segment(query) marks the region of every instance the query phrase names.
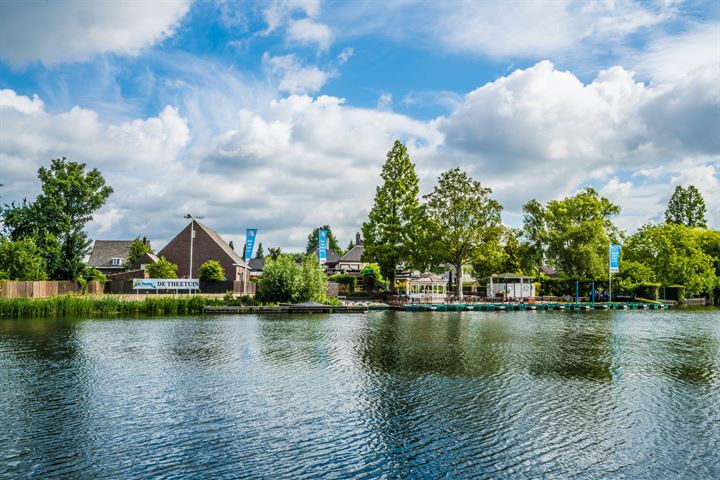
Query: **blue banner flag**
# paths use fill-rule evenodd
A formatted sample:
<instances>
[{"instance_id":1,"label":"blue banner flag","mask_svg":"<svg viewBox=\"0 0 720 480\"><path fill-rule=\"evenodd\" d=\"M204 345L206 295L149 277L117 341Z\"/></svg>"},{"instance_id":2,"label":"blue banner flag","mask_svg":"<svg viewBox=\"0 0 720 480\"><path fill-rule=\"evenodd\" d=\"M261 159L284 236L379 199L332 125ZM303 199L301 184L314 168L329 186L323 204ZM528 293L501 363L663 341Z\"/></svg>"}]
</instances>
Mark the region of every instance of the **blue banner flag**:
<instances>
[{"instance_id":1,"label":"blue banner flag","mask_svg":"<svg viewBox=\"0 0 720 480\"><path fill-rule=\"evenodd\" d=\"M257 229L246 229L246 233L245 256L245 262L249 261L252 257Z\"/></svg>"},{"instance_id":2,"label":"blue banner flag","mask_svg":"<svg viewBox=\"0 0 720 480\"><path fill-rule=\"evenodd\" d=\"M319 233L318 256L320 264L325 264L327 259L327 235L328 231L324 229L319 229Z\"/></svg>"},{"instance_id":3,"label":"blue banner flag","mask_svg":"<svg viewBox=\"0 0 720 480\"><path fill-rule=\"evenodd\" d=\"M620 254L622 246L618 244L612 244L611 242L609 252L609 261L610 273L619 273L619 264Z\"/></svg>"}]
</instances>

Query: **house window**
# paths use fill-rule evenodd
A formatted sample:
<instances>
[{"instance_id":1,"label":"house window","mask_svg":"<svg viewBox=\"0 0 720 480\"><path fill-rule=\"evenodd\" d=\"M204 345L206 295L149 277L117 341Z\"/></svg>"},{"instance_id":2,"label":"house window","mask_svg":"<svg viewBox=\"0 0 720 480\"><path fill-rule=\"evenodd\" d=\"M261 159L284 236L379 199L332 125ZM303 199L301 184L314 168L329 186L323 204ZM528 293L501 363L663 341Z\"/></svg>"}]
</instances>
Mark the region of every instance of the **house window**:
<instances>
[{"instance_id":1,"label":"house window","mask_svg":"<svg viewBox=\"0 0 720 480\"><path fill-rule=\"evenodd\" d=\"M122 260L124 259L117 257L113 257L111 260L111 265L114 266L121 266L122 264Z\"/></svg>"}]
</instances>

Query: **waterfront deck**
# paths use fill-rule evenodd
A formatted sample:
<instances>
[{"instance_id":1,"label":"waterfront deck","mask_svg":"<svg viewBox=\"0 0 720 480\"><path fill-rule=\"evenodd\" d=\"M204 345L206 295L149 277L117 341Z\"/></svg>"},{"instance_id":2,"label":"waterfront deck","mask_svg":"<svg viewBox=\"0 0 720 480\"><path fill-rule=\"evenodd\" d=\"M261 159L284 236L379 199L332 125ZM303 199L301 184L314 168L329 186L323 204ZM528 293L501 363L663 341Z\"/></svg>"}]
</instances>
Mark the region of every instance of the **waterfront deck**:
<instances>
[{"instance_id":1,"label":"waterfront deck","mask_svg":"<svg viewBox=\"0 0 720 480\"><path fill-rule=\"evenodd\" d=\"M656 310L669 308L668 305L653 303L632 302L630 303L597 303L593 304L555 303L538 303L534 304L524 303L493 303L471 304L407 304L395 307L396 310L413 311L511 311L554 310L585 311L598 310L646 309Z\"/></svg>"}]
</instances>

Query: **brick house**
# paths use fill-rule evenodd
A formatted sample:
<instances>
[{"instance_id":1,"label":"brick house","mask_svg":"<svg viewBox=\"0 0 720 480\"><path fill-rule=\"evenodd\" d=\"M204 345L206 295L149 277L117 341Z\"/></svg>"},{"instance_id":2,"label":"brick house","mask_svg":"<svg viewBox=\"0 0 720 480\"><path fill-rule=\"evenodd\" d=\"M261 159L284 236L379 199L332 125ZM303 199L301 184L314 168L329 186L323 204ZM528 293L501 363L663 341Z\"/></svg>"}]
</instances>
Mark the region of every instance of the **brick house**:
<instances>
[{"instance_id":1,"label":"brick house","mask_svg":"<svg viewBox=\"0 0 720 480\"><path fill-rule=\"evenodd\" d=\"M222 265L226 280L235 281L244 281L249 280L249 270L244 260L222 239L218 233L209 227L193 219L189 224L170 241L156 256L163 257L178 266L178 278L189 278L190 272L190 257L191 231L195 233L192 242L192 278L199 278L200 266L208 260L216 260Z\"/></svg>"}]
</instances>

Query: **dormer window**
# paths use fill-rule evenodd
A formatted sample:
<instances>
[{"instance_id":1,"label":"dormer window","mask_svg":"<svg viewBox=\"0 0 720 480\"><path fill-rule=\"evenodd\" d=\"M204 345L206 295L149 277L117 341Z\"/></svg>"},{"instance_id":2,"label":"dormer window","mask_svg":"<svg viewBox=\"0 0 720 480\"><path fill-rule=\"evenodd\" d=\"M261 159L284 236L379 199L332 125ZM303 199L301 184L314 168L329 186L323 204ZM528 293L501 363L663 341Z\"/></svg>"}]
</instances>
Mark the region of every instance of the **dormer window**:
<instances>
[{"instance_id":1,"label":"dormer window","mask_svg":"<svg viewBox=\"0 0 720 480\"><path fill-rule=\"evenodd\" d=\"M114 266L121 266L122 264L123 258L117 257L113 257L111 260L111 265Z\"/></svg>"}]
</instances>

